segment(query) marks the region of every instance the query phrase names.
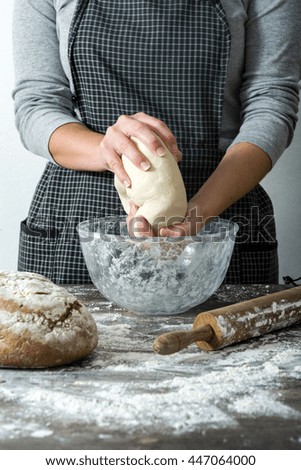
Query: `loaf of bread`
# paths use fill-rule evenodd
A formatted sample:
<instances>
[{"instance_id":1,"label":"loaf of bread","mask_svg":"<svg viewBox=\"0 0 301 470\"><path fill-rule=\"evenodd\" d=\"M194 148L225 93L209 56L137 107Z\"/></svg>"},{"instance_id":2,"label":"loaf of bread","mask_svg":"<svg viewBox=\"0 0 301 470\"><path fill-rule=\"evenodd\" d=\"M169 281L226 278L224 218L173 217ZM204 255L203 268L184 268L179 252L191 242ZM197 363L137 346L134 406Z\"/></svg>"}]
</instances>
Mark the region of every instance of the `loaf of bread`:
<instances>
[{"instance_id":1,"label":"loaf of bread","mask_svg":"<svg viewBox=\"0 0 301 470\"><path fill-rule=\"evenodd\" d=\"M97 327L94 319L85 306L64 288L56 285L43 276L33 273L0 271L0 366L5 367L28 368L39 368L57 366L70 363L80 359L91 353L97 344Z\"/></svg>"}]
</instances>

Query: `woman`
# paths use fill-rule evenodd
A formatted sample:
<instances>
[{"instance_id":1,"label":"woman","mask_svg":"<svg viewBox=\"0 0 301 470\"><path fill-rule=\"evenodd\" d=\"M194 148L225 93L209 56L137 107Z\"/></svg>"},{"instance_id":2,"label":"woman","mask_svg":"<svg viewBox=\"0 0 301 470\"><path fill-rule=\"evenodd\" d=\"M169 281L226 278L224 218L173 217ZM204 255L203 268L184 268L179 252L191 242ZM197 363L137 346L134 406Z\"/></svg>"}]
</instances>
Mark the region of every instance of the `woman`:
<instances>
[{"instance_id":1,"label":"woman","mask_svg":"<svg viewBox=\"0 0 301 470\"><path fill-rule=\"evenodd\" d=\"M113 173L126 185L132 184L122 165L120 157L123 153L143 171L148 171L148 163L129 138L135 135L159 158L165 158L157 135L164 141L179 161L189 200L187 216L181 226L164 228L160 235L194 234L207 218L221 214L240 223L240 232L225 282L244 283L272 283L278 281L277 245L272 204L259 182L269 171L292 140L298 107L301 39L301 0L151 0L19 0L15 3L14 42L16 73L15 99L17 124L24 146L49 160L35 193L27 219L21 225L19 269L42 273L58 283L75 283L90 282L75 231L78 222L94 216L114 214L120 207L120 201L113 185ZM130 218L136 213L133 206Z\"/></svg>"}]
</instances>

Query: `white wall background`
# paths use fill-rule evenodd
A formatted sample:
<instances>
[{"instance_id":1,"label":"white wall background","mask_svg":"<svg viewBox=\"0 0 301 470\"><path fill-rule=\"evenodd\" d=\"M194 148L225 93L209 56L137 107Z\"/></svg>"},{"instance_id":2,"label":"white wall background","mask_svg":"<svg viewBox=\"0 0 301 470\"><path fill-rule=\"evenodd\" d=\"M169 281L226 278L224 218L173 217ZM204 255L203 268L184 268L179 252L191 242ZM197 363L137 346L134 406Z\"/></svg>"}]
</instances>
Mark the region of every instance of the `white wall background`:
<instances>
[{"instance_id":1,"label":"white wall background","mask_svg":"<svg viewBox=\"0 0 301 470\"><path fill-rule=\"evenodd\" d=\"M2 2L0 21L0 50L1 54L0 95L1 110L0 115L0 270L16 270L17 263L19 223L26 216L34 190L45 164L43 159L31 154L22 147L14 123L13 103L11 97L11 92L14 81L11 36L11 28L13 1ZM272 172L265 178L263 185L272 198L275 210L279 244L280 268L280 282L283 275L289 275L293 277L301 277L301 208L301 125L299 122L293 143L285 153Z\"/></svg>"}]
</instances>

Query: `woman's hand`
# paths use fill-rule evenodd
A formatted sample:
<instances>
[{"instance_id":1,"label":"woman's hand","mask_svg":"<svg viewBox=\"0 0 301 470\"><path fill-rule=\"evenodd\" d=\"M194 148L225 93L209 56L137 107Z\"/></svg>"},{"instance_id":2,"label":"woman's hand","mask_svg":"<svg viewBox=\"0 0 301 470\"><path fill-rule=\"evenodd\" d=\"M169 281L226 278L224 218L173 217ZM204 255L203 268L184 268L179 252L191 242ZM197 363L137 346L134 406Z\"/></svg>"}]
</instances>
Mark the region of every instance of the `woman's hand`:
<instances>
[{"instance_id":1,"label":"woman's hand","mask_svg":"<svg viewBox=\"0 0 301 470\"><path fill-rule=\"evenodd\" d=\"M160 236L175 236L194 235L208 222L216 216L218 216L233 204L244 196L261 181L271 168L271 161L268 155L261 149L255 145L247 142L241 142L229 148L221 161L215 170L209 177L194 197L190 200L186 217L183 223L174 226L161 229Z\"/></svg>"},{"instance_id":2,"label":"woman's hand","mask_svg":"<svg viewBox=\"0 0 301 470\"><path fill-rule=\"evenodd\" d=\"M225 210L245 195L260 182L263 177L267 174L271 167L271 161L268 155L258 147L253 144L246 142L242 142L231 147L227 152L215 170L193 198L189 201L187 214L183 223L160 229L160 236L187 236L194 235L208 222L214 217L219 215ZM145 220L141 222L142 232L146 234L150 233L150 227Z\"/></svg>"},{"instance_id":3,"label":"woman's hand","mask_svg":"<svg viewBox=\"0 0 301 470\"><path fill-rule=\"evenodd\" d=\"M202 210L201 205L196 196L192 198L188 204L187 211L184 221L180 224L176 224L168 227L164 227L160 229L160 236L177 237L189 236L193 236L197 234L201 229L212 217L205 217Z\"/></svg>"},{"instance_id":4,"label":"woman's hand","mask_svg":"<svg viewBox=\"0 0 301 470\"><path fill-rule=\"evenodd\" d=\"M130 202L130 211L127 217L127 225L130 236L141 237L152 237L157 236L153 230L147 220L143 217L136 217L136 212L138 211L139 207L132 202Z\"/></svg>"},{"instance_id":5,"label":"woman's hand","mask_svg":"<svg viewBox=\"0 0 301 470\"><path fill-rule=\"evenodd\" d=\"M180 224L167 227L161 228L159 236L168 236L174 237L191 236L195 235L209 220L209 218L205 219L202 215L200 205L196 196L189 202L185 220ZM142 217L136 217L136 213L139 208L136 204L130 203L130 211L127 218L127 225L130 236L141 237L151 237L158 236L154 231L146 219Z\"/></svg>"},{"instance_id":6,"label":"woman's hand","mask_svg":"<svg viewBox=\"0 0 301 470\"><path fill-rule=\"evenodd\" d=\"M158 136L159 136L175 157L179 161L182 156L174 136L165 123L142 112L130 116L124 115L120 116L114 125L110 126L100 144L100 155L103 162L104 168L115 173L118 179L126 186L130 186L131 182L128 175L125 171L120 156L124 155L143 171L147 171L150 167L148 160L139 151L136 145L130 138L132 136L137 138L155 155L159 157L164 156L165 150Z\"/></svg>"},{"instance_id":7,"label":"woman's hand","mask_svg":"<svg viewBox=\"0 0 301 470\"><path fill-rule=\"evenodd\" d=\"M146 172L149 167L149 162L139 151L137 147L130 137L134 136L142 142L156 155L164 155L160 138L179 162L183 156L177 146L175 137L165 123L142 112L129 116L120 116L114 124L108 128L105 135L93 131L80 123L68 123L56 129L51 136L49 143L49 149L55 162L65 168L81 171L92 171L99 172L108 170L116 174L119 180L126 186L131 184L129 177L125 171L121 159L123 154L142 170Z\"/></svg>"}]
</instances>

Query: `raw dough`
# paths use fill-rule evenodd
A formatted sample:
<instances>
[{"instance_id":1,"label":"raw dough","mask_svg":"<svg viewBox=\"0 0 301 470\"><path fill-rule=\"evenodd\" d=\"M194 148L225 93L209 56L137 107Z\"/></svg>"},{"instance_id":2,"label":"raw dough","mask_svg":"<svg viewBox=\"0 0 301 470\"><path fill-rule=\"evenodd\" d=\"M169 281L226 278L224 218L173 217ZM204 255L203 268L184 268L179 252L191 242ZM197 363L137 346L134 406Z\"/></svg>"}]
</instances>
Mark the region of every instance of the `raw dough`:
<instances>
[{"instance_id":1,"label":"raw dough","mask_svg":"<svg viewBox=\"0 0 301 470\"><path fill-rule=\"evenodd\" d=\"M145 172L139 169L126 157L122 156L123 165L132 182L132 186L127 188L115 177L115 186L118 192L125 211L128 214L130 210L129 203L130 200L139 206L136 216L143 216L156 231L163 227L177 223L181 223L186 215L187 205L187 200L185 186L177 162L166 146L162 143L166 151L165 155L161 157L153 155L149 149L140 141L137 138L131 137L140 151L150 162L151 168Z\"/></svg>"},{"instance_id":2,"label":"raw dough","mask_svg":"<svg viewBox=\"0 0 301 470\"><path fill-rule=\"evenodd\" d=\"M84 305L80 302L64 288L56 285L43 276L37 274L24 272L12 272L0 271L0 366L8 367L29 368L56 366L73 362L82 358L91 352L97 346L97 329L95 321Z\"/></svg>"}]
</instances>

